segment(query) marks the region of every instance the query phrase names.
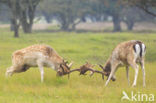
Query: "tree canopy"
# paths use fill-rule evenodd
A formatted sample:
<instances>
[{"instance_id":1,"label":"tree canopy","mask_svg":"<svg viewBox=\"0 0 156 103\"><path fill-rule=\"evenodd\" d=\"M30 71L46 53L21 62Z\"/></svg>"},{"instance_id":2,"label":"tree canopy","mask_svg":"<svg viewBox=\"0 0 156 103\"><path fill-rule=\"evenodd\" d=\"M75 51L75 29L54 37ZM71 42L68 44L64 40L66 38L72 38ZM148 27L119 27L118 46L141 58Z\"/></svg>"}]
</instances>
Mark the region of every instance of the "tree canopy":
<instances>
[{"instance_id":1,"label":"tree canopy","mask_svg":"<svg viewBox=\"0 0 156 103\"><path fill-rule=\"evenodd\" d=\"M31 33L32 31L32 27L34 22L35 14L36 13L41 14L39 15L44 16L47 22L50 23L52 19L56 18L60 25L60 29L63 30L69 31L71 30L75 30L76 25L80 23L81 22L85 22L85 18L88 17L92 17L95 19L92 21L102 21L107 20L108 16L112 18L113 26L113 31L116 32L121 31L122 28L121 28L120 24L122 21L126 23L128 30L132 30L135 22L141 21L146 15L145 13L152 15L154 17L156 17L156 1L154 0L0 0L0 4L1 3L5 4L10 10L11 14L10 19L11 28L14 32L14 36L17 37L19 36L18 33L19 26L21 26L25 34L26 33ZM106 18L107 19L102 19L102 17ZM37 13L36 11L37 8Z\"/></svg>"}]
</instances>

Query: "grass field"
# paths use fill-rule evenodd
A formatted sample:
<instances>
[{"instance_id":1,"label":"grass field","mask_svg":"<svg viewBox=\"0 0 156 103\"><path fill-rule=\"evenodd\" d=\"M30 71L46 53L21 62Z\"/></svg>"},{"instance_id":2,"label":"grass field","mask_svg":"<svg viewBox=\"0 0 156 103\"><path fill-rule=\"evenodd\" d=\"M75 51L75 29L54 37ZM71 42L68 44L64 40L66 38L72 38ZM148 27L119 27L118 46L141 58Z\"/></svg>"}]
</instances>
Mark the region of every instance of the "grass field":
<instances>
[{"instance_id":1,"label":"grass field","mask_svg":"<svg viewBox=\"0 0 156 103\"><path fill-rule=\"evenodd\" d=\"M156 95L156 33L149 34L139 33L130 33L126 32L118 33L88 33L90 32L82 33L78 33L70 32L72 33L63 32L53 33L41 32L43 33L23 34L21 32L20 38L13 38L13 34L6 29L0 29L0 76L0 103L121 103L122 91L126 91L130 95L131 91L138 93L138 92L143 93L152 94ZM45 78L44 83L40 83L40 74L38 68L32 68L26 72L13 75L13 77L9 78L5 78L5 74L6 68L11 65L11 55L14 51L28 46L34 44L47 44L51 46L58 52L60 56L64 57L67 61L74 61L73 69L74 68L78 67L88 61L93 64L101 63L103 65L113 49L118 43L128 40L134 39L141 40L146 44L147 48L146 60L145 64L146 72L146 88L143 88L142 81L142 73L140 68L139 75L136 87L132 88L130 85L129 87L127 82L125 68L119 68L116 74L117 80L114 82L111 81L108 85L108 87L104 87L105 80L103 81L100 75L94 73L93 77L85 76L79 76L76 72L72 74L70 79L68 80L67 76L60 78L56 77L56 72L49 68L45 68ZM132 84L134 77L134 70L130 67L130 79ZM127 103L131 101L126 100L122 103ZM97 65L94 69L99 69Z\"/></svg>"}]
</instances>

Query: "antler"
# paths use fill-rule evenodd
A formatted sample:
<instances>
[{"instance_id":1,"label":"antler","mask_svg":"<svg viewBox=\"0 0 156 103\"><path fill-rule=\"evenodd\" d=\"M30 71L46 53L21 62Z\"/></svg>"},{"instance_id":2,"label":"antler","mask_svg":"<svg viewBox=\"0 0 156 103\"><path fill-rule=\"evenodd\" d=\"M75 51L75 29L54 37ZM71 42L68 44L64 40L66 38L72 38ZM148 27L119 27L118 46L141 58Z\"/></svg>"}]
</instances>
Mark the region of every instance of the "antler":
<instances>
[{"instance_id":1,"label":"antler","mask_svg":"<svg viewBox=\"0 0 156 103\"><path fill-rule=\"evenodd\" d=\"M98 64L100 68L104 70L104 67L100 64Z\"/></svg>"},{"instance_id":2,"label":"antler","mask_svg":"<svg viewBox=\"0 0 156 103\"><path fill-rule=\"evenodd\" d=\"M104 67L100 64L98 64L99 66L103 71L105 75L105 76L109 76L110 72L111 71L108 71L106 72Z\"/></svg>"},{"instance_id":3,"label":"antler","mask_svg":"<svg viewBox=\"0 0 156 103\"><path fill-rule=\"evenodd\" d=\"M98 73L102 75L102 79L104 79L104 75L107 75L102 71L100 71L92 69L93 65L92 65L87 62L87 63L83 65L78 69L76 69L70 70L69 74L75 71L79 71L80 73L80 75L87 75L85 74L87 71L91 71L90 77L91 76L95 73Z\"/></svg>"}]
</instances>

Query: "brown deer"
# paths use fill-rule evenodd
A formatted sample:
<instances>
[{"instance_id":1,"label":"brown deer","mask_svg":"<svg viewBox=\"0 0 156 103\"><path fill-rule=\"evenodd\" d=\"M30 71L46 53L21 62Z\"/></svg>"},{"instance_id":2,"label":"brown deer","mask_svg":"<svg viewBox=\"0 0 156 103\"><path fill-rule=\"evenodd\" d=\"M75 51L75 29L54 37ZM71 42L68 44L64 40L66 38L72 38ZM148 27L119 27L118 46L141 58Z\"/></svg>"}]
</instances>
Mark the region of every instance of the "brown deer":
<instances>
[{"instance_id":1,"label":"brown deer","mask_svg":"<svg viewBox=\"0 0 156 103\"><path fill-rule=\"evenodd\" d=\"M103 68L100 64L100 66L108 77L107 82L106 80L105 86L107 86L110 80L110 79L115 80L115 73L118 67L125 65L126 67L126 71L128 82L128 84L130 84L129 75L129 67L130 65L133 69L134 67L135 72L134 81L132 86L136 86L137 79L138 75L139 67L137 64L138 62L141 66L141 67L143 75L143 85L145 88L145 74L144 59L146 51L146 47L144 43L140 41L136 40L130 40L132 41L128 41L118 44L112 52L111 56L109 58L106 63L104 67Z\"/></svg>"},{"instance_id":2,"label":"brown deer","mask_svg":"<svg viewBox=\"0 0 156 103\"><path fill-rule=\"evenodd\" d=\"M49 67L57 71L57 75L60 76L67 74L70 72L70 68L72 64L71 62L68 66L67 64L62 57L60 57L54 49L47 45L33 45L26 48L19 50L15 51L12 56L12 66L8 68L6 72L6 76L10 75L10 76L14 74L15 73L24 72L30 68L31 67L37 67L38 65L41 75L41 82L43 82L44 76L44 71L43 67Z\"/></svg>"}]
</instances>

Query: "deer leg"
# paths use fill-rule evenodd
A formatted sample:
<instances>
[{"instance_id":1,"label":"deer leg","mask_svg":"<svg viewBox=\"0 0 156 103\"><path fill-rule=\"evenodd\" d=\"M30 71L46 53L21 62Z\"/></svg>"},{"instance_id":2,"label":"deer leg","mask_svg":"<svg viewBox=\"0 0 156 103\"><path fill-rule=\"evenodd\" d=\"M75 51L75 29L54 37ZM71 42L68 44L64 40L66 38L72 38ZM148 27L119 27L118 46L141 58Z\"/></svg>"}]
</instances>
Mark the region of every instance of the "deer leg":
<instances>
[{"instance_id":1,"label":"deer leg","mask_svg":"<svg viewBox=\"0 0 156 103\"><path fill-rule=\"evenodd\" d=\"M112 69L110 74L105 84L105 86L107 86L110 80L114 74L115 70L113 69Z\"/></svg>"},{"instance_id":2,"label":"deer leg","mask_svg":"<svg viewBox=\"0 0 156 103\"><path fill-rule=\"evenodd\" d=\"M111 72L105 84L105 86L107 86L111 78L112 80L112 76L113 77L115 72L116 72L117 67L119 63L117 61L116 63L112 65Z\"/></svg>"},{"instance_id":3,"label":"deer leg","mask_svg":"<svg viewBox=\"0 0 156 103\"><path fill-rule=\"evenodd\" d=\"M44 78L44 70L42 62L38 61L37 63L40 71L41 77L41 82L43 82Z\"/></svg>"},{"instance_id":4,"label":"deer leg","mask_svg":"<svg viewBox=\"0 0 156 103\"><path fill-rule=\"evenodd\" d=\"M112 81L116 81L115 71L116 73L117 69L117 66L116 68L113 75L111 79Z\"/></svg>"},{"instance_id":5,"label":"deer leg","mask_svg":"<svg viewBox=\"0 0 156 103\"><path fill-rule=\"evenodd\" d=\"M5 74L7 76L5 77L12 76L14 72L14 66L12 66L8 68Z\"/></svg>"},{"instance_id":6,"label":"deer leg","mask_svg":"<svg viewBox=\"0 0 156 103\"><path fill-rule=\"evenodd\" d=\"M21 65L12 65L12 66L8 68L5 75L7 76L5 77L11 76L15 73L23 72L22 71L23 66Z\"/></svg>"},{"instance_id":7,"label":"deer leg","mask_svg":"<svg viewBox=\"0 0 156 103\"><path fill-rule=\"evenodd\" d=\"M147 86L146 85L145 80L145 69L144 64L144 60L142 58L141 62L140 62L143 75L143 87Z\"/></svg>"},{"instance_id":8,"label":"deer leg","mask_svg":"<svg viewBox=\"0 0 156 103\"><path fill-rule=\"evenodd\" d=\"M128 85L130 85L129 74L129 66L126 66L126 74L128 82Z\"/></svg>"},{"instance_id":9,"label":"deer leg","mask_svg":"<svg viewBox=\"0 0 156 103\"><path fill-rule=\"evenodd\" d=\"M131 65L132 67L133 69L134 67L135 72L134 81L132 86L135 87L133 86L137 86L136 85L138 74L139 69L137 64L136 63Z\"/></svg>"}]
</instances>

